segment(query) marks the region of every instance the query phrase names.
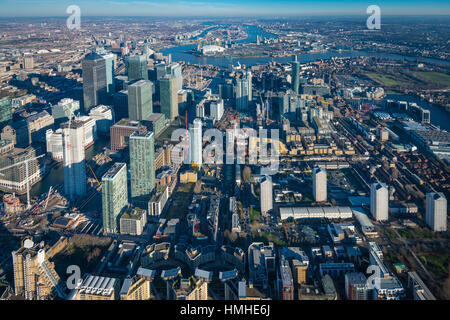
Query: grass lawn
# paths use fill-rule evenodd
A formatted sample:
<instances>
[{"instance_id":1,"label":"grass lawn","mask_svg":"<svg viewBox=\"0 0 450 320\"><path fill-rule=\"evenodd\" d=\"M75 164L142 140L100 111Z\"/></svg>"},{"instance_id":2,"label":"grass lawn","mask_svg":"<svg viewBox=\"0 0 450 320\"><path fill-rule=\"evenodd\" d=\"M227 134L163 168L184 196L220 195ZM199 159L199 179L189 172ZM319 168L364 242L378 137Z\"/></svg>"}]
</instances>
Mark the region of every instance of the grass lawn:
<instances>
[{"instance_id":1,"label":"grass lawn","mask_svg":"<svg viewBox=\"0 0 450 320\"><path fill-rule=\"evenodd\" d=\"M401 84L401 82L400 82L392 76L390 75L385 75L374 73L368 73L367 75L383 85L388 86L397 86Z\"/></svg>"},{"instance_id":2,"label":"grass lawn","mask_svg":"<svg viewBox=\"0 0 450 320\"><path fill-rule=\"evenodd\" d=\"M444 73L436 72L431 72L419 71L413 73L420 78L424 78L429 81L448 87L450 87L450 76Z\"/></svg>"},{"instance_id":3,"label":"grass lawn","mask_svg":"<svg viewBox=\"0 0 450 320\"><path fill-rule=\"evenodd\" d=\"M259 211L253 208L250 208L250 212L249 213L250 217L250 221L252 222L256 220L260 220L261 215Z\"/></svg>"},{"instance_id":4,"label":"grass lawn","mask_svg":"<svg viewBox=\"0 0 450 320\"><path fill-rule=\"evenodd\" d=\"M418 255L421 260L429 271L433 273L437 277L440 279L446 278L449 273L449 262L450 254L446 253L425 253Z\"/></svg>"},{"instance_id":5,"label":"grass lawn","mask_svg":"<svg viewBox=\"0 0 450 320\"><path fill-rule=\"evenodd\" d=\"M190 205L193 191L195 183L188 183L186 184L179 184L176 191L172 194L173 201L165 217L166 219L179 218L182 220L184 219L188 210L188 206Z\"/></svg>"}]
</instances>

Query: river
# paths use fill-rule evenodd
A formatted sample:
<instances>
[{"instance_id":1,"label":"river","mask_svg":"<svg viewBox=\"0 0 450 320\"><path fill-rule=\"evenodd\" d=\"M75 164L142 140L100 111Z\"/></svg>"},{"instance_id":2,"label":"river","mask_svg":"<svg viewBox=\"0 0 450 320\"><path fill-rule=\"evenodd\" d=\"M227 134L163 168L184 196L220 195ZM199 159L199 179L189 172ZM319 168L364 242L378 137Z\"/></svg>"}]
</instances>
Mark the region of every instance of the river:
<instances>
[{"instance_id":1,"label":"river","mask_svg":"<svg viewBox=\"0 0 450 320\"><path fill-rule=\"evenodd\" d=\"M355 51L347 50L349 51L332 51L313 53L302 54L297 57L299 62L306 63L321 60L331 59L333 57L357 57L361 56L385 58L385 59L414 61L444 65L450 65L449 61L428 58L416 57L410 57L401 55L382 53ZM196 56L190 53L189 50L195 49L197 45L183 45L160 50L165 55L171 54L173 61L183 61L190 64L209 65L213 65L225 68L229 65L227 57L212 57ZM273 61L280 63L287 63L293 61L294 56L288 56L284 57L251 57L234 59L247 66L266 64ZM266 32L260 27L253 25L245 25L246 31L248 38L234 42L236 43L248 43L255 42L258 35L263 38L275 38L276 35ZM209 31L218 27L213 27L206 30L201 34L193 39L199 38L203 36Z\"/></svg>"}]
</instances>

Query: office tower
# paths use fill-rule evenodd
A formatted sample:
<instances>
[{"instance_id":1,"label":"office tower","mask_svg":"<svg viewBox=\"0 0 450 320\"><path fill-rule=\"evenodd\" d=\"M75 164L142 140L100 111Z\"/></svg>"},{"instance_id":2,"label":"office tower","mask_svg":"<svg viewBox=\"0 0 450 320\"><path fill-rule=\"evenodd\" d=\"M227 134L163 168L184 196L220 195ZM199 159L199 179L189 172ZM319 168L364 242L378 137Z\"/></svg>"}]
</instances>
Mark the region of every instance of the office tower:
<instances>
[{"instance_id":1,"label":"office tower","mask_svg":"<svg viewBox=\"0 0 450 320\"><path fill-rule=\"evenodd\" d=\"M23 240L21 248L12 252L14 279L14 291L16 296L21 296L28 300L41 300L48 299L58 294L62 299L64 296L63 292L59 286L60 279L54 268L54 265L47 260L45 248L39 244L35 244L31 238L28 237Z\"/></svg>"},{"instance_id":2,"label":"office tower","mask_svg":"<svg viewBox=\"0 0 450 320\"><path fill-rule=\"evenodd\" d=\"M197 167L201 167L202 163L202 123L201 119L196 118L193 122L193 126L190 130L190 145L191 161L192 165Z\"/></svg>"},{"instance_id":3,"label":"office tower","mask_svg":"<svg viewBox=\"0 0 450 320\"><path fill-rule=\"evenodd\" d=\"M167 119L171 120L175 119L178 115L178 104L177 83L177 79L172 76L166 75L159 81L160 85L160 96L161 112L165 115Z\"/></svg>"},{"instance_id":4,"label":"office tower","mask_svg":"<svg viewBox=\"0 0 450 320\"><path fill-rule=\"evenodd\" d=\"M76 200L85 196L86 192L86 176L85 153L85 133L82 121L74 120L61 125L63 137L63 154L64 176L64 188L66 196L71 200Z\"/></svg>"},{"instance_id":5,"label":"office tower","mask_svg":"<svg viewBox=\"0 0 450 320\"><path fill-rule=\"evenodd\" d=\"M205 114L204 105L204 103L199 103L196 107L196 117L199 118L204 118Z\"/></svg>"},{"instance_id":6,"label":"office tower","mask_svg":"<svg viewBox=\"0 0 450 320\"><path fill-rule=\"evenodd\" d=\"M141 121L149 117L153 112L153 102L152 98L153 88L153 82L146 80L140 80L128 86L128 112L130 120Z\"/></svg>"},{"instance_id":7,"label":"office tower","mask_svg":"<svg viewBox=\"0 0 450 320\"><path fill-rule=\"evenodd\" d=\"M443 193L429 192L426 196L426 223L433 231L438 232L447 231L447 201Z\"/></svg>"},{"instance_id":8,"label":"office tower","mask_svg":"<svg viewBox=\"0 0 450 320\"><path fill-rule=\"evenodd\" d=\"M74 100L70 98L64 98L57 103L59 104L54 105L51 107L52 113L53 118L56 120L63 120L67 121L72 115L74 115L79 112L80 106L80 102L76 100Z\"/></svg>"},{"instance_id":9,"label":"office tower","mask_svg":"<svg viewBox=\"0 0 450 320\"><path fill-rule=\"evenodd\" d=\"M126 59L126 67L128 79L129 81L138 80L148 80L148 74L147 59L142 55L139 56L135 55L136 56L131 56Z\"/></svg>"},{"instance_id":10,"label":"office tower","mask_svg":"<svg viewBox=\"0 0 450 320\"><path fill-rule=\"evenodd\" d=\"M297 94L299 93L300 80L299 78L300 68L300 64L297 60L297 56L295 56L295 61L292 62L292 87L293 91Z\"/></svg>"},{"instance_id":11,"label":"office tower","mask_svg":"<svg viewBox=\"0 0 450 320\"><path fill-rule=\"evenodd\" d=\"M136 131L148 132L147 127L138 121L131 121L127 119L122 119L112 126L110 128L110 137L111 151L116 152L122 150L128 146L129 142L129 137Z\"/></svg>"},{"instance_id":12,"label":"office tower","mask_svg":"<svg viewBox=\"0 0 450 320\"><path fill-rule=\"evenodd\" d=\"M346 273L345 276L345 288L346 296L348 300L371 300L371 295L372 289L369 288L368 282L364 274L360 273Z\"/></svg>"},{"instance_id":13,"label":"office tower","mask_svg":"<svg viewBox=\"0 0 450 320\"><path fill-rule=\"evenodd\" d=\"M106 89L107 93L112 94L115 92L114 78L115 60L115 55L112 53L107 51L103 48L96 48L96 53L100 55L105 61L106 81Z\"/></svg>"},{"instance_id":14,"label":"office tower","mask_svg":"<svg viewBox=\"0 0 450 320\"><path fill-rule=\"evenodd\" d=\"M242 112L248 111L249 93L248 80L244 78L238 78L237 80L236 78L235 92L236 106L236 110Z\"/></svg>"},{"instance_id":15,"label":"office tower","mask_svg":"<svg viewBox=\"0 0 450 320\"><path fill-rule=\"evenodd\" d=\"M118 233L118 217L128 205L127 173L127 168L125 163L116 163L102 176L102 211L103 229L104 233Z\"/></svg>"},{"instance_id":16,"label":"office tower","mask_svg":"<svg viewBox=\"0 0 450 320\"><path fill-rule=\"evenodd\" d=\"M115 120L118 121L125 118L128 118L128 94L129 94L128 90L122 90L118 92L116 92L113 96L113 104Z\"/></svg>"},{"instance_id":17,"label":"office tower","mask_svg":"<svg viewBox=\"0 0 450 320\"><path fill-rule=\"evenodd\" d=\"M224 104L223 100L221 100L217 101L211 102L210 107L210 117L215 121L220 121L224 113Z\"/></svg>"},{"instance_id":18,"label":"office tower","mask_svg":"<svg viewBox=\"0 0 450 320\"><path fill-rule=\"evenodd\" d=\"M267 213L273 209L273 201L272 180L270 176L265 176L261 179L260 186L260 201L261 211L262 215Z\"/></svg>"},{"instance_id":19,"label":"office tower","mask_svg":"<svg viewBox=\"0 0 450 320\"><path fill-rule=\"evenodd\" d=\"M154 145L154 136L153 132L141 132L137 131L132 134L129 139L130 158L131 190L131 194L132 200L135 204L140 206L145 204L146 208L152 192L155 187L155 168Z\"/></svg>"},{"instance_id":20,"label":"office tower","mask_svg":"<svg viewBox=\"0 0 450 320\"><path fill-rule=\"evenodd\" d=\"M146 60L147 59L148 59L150 55L150 52L147 44L144 44L143 53L143 54Z\"/></svg>"},{"instance_id":21,"label":"office tower","mask_svg":"<svg viewBox=\"0 0 450 320\"><path fill-rule=\"evenodd\" d=\"M388 221L388 212L389 208L388 204L389 198L389 194L387 186L385 184L377 182L371 184L370 200L370 210L373 218L377 221Z\"/></svg>"},{"instance_id":22,"label":"office tower","mask_svg":"<svg viewBox=\"0 0 450 320\"><path fill-rule=\"evenodd\" d=\"M178 63L170 63L166 68L166 74L169 75L170 75L176 78L177 88L177 92L180 90L182 90L183 79L182 72L182 68L180 64Z\"/></svg>"},{"instance_id":23,"label":"office tower","mask_svg":"<svg viewBox=\"0 0 450 320\"><path fill-rule=\"evenodd\" d=\"M248 96L248 101L252 101L253 100L252 89L252 73L249 71L247 71L245 75L245 79L247 80Z\"/></svg>"},{"instance_id":24,"label":"office tower","mask_svg":"<svg viewBox=\"0 0 450 320\"><path fill-rule=\"evenodd\" d=\"M313 192L314 200L317 202L326 201L327 199L327 176L326 169L319 167L315 167L313 170Z\"/></svg>"},{"instance_id":25,"label":"office tower","mask_svg":"<svg viewBox=\"0 0 450 320\"><path fill-rule=\"evenodd\" d=\"M33 69L34 67L34 60L33 56L25 56L24 59L24 69Z\"/></svg>"},{"instance_id":26,"label":"office tower","mask_svg":"<svg viewBox=\"0 0 450 320\"><path fill-rule=\"evenodd\" d=\"M95 52L89 53L91 54L86 55L82 63L83 87L84 109L86 113L94 106L101 104L106 103L106 95L108 91L107 84L107 73L106 60L102 56Z\"/></svg>"},{"instance_id":27,"label":"office tower","mask_svg":"<svg viewBox=\"0 0 450 320\"><path fill-rule=\"evenodd\" d=\"M1 129L10 123L12 119L12 100L8 98L0 98L0 129Z\"/></svg>"}]
</instances>

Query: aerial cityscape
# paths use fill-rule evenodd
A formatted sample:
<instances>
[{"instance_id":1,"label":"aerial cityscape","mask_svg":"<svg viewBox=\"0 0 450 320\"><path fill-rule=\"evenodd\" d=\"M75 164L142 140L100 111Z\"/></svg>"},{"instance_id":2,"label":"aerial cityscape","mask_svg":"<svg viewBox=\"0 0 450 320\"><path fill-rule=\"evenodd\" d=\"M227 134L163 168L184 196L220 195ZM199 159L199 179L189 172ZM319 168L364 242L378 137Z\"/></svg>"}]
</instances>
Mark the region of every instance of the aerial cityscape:
<instances>
[{"instance_id":1,"label":"aerial cityscape","mask_svg":"<svg viewBox=\"0 0 450 320\"><path fill-rule=\"evenodd\" d=\"M265 300L266 305L253 305L252 314L269 315L270 300L450 300L450 235L448 228L450 185L450 3L443 1L381 1L377 3L342 1L202 1L64 1L6 1L0 1L0 234L0 300ZM200 315L202 309L182 309L179 314Z\"/></svg>"}]
</instances>

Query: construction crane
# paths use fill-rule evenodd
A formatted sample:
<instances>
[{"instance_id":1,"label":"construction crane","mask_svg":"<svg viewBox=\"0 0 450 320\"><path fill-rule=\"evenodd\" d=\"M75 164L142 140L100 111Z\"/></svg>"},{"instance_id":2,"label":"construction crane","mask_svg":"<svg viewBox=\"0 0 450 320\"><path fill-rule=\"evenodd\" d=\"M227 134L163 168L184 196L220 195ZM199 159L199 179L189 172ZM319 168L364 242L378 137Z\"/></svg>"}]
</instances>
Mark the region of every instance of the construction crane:
<instances>
[{"instance_id":1,"label":"construction crane","mask_svg":"<svg viewBox=\"0 0 450 320\"><path fill-rule=\"evenodd\" d=\"M101 187L101 184L95 174L91 166L86 162L86 164L89 168L93 175L99 187L100 185Z\"/></svg>"},{"instance_id":2,"label":"construction crane","mask_svg":"<svg viewBox=\"0 0 450 320\"><path fill-rule=\"evenodd\" d=\"M46 199L45 206L44 205L44 210L46 210L48 204L49 198L51 194L52 190L52 186L50 186Z\"/></svg>"},{"instance_id":3,"label":"construction crane","mask_svg":"<svg viewBox=\"0 0 450 320\"><path fill-rule=\"evenodd\" d=\"M31 160L32 161L36 160L45 156L45 154L39 156L30 158L12 165L5 167L0 169L0 171L2 171L10 169L19 165L25 164L26 177L27 195L27 208L28 210L31 206L30 201L30 196L29 189L30 191L29 182L29 168L28 164ZM5 175L1 173L0 173L0 175Z\"/></svg>"}]
</instances>

